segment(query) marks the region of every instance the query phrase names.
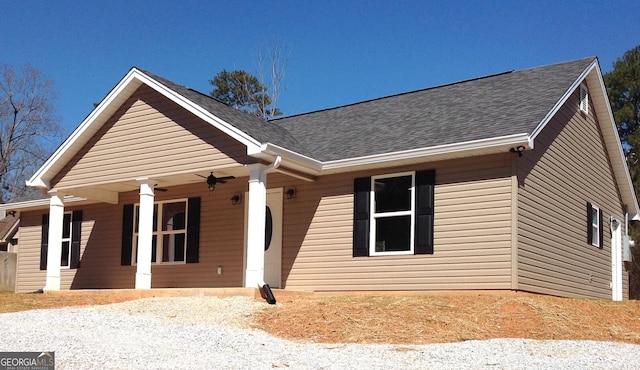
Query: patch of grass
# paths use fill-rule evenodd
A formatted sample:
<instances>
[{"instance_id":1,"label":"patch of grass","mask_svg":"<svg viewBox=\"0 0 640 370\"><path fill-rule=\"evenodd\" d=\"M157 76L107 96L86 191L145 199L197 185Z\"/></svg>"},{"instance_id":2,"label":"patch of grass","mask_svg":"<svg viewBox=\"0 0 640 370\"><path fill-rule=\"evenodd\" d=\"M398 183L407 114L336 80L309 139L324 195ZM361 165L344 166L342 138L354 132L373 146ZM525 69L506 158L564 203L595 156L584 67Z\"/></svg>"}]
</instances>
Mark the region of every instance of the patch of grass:
<instances>
[{"instance_id":1,"label":"patch of grass","mask_svg":"<svg viewBox=\"0 0 640 370\"><path fill-rule=\"evenodd\" d=\"M133 297L113 295L79 294L24 293L0 292L0 313L4 313L38 309L58 308L62 307L73 306L92 305L114 303L134 299Z\"/></svg>"}]
</instances>

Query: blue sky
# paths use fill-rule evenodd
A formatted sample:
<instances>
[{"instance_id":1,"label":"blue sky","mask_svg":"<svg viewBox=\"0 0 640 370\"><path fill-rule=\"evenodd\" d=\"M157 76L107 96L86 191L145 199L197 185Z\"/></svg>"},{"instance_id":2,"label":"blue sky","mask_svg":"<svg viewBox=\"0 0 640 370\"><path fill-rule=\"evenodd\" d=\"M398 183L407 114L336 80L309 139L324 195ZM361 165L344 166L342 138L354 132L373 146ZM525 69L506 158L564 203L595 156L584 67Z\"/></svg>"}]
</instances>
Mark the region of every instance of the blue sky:
<instances>
[{"instance_id":1,"label":"blue sky","mask_svg":"<svg viewBox=\"0 0 640 370\"><path fill-rule=\"evenodd\" d=\"M258 48L278 42L289 45L290 55L279 106L287 115L301 113L511 70L532 67L597 55L604 73L611 70L613 62L626 51L640 44L640 1L456 1L332 1L28 1L3 0L0 22L0 62L18 67L28 62L54 81L58 95L56 106L65 131L71 132L132 66L138 66L178 83L206 93L212 89L208 82L220 70L243 69L255 74Z\"/></svg>"}]
</instances>

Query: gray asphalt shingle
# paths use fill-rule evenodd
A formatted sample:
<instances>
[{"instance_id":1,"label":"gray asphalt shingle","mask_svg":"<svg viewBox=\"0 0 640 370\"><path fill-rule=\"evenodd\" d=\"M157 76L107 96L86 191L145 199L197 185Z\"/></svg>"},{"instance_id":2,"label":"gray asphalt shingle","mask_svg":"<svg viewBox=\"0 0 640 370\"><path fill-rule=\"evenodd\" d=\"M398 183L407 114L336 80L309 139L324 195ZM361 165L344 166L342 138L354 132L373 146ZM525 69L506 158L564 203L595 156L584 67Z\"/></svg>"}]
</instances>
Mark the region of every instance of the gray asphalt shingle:
<instances>
[{"instance_id":1,"label":"gray asphalt shingle","mask_svg":"<svg viewBox=\"0 0 640 370\"><path fill-rule=\"evenodd\" d=\"M299 115L275 119L268 121L235 109L211 97L148 72L143 72L198 105L261 142L274 144L321 161L328 161L352 158L453 144L516 134L530 134L578 78L594 61L594 57L518 71L513 71L377 99Z\"/></svg>"},{"instance_id":2,"label":"gray asphalt shingle","mask_svg":"<svg viewBox=\"0 0 640 370\"><path fill-rule=\"evenodd\" d=\"M531 133L587 67L591 65L595 58L587 58L579 60L490 76L344 106L270 121L286 128L317 160L328 161L445 145L522 133Z\"/></svg>"}]
</instances>

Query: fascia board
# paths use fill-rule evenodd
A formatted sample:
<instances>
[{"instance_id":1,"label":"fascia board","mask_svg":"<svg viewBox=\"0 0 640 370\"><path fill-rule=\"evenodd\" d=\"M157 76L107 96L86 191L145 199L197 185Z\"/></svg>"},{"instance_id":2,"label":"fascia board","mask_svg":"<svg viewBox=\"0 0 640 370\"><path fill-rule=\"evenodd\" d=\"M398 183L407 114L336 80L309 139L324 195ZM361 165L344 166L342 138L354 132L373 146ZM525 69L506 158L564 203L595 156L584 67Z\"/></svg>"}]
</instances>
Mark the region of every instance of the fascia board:
<instances>
[{"instance_id":1,"label":"fascia board","mask_svg":"<svg viewBox=\"0 0 640 370\"><path fill-rule=\"evenodd\" d=\"M50 199L46 198L41 199L12 203L8 203L0 205L0 209L9 210L21 210L40 209L49 207L50 203ZM65 196L63 200L64 204L82 202L87 201L86 198L71 196Z\"/></svg>"},{"instance_id":2,"label":"fascia board","mask_svg":"<svg viewBox=\"0 0 640 370\"><path fill-rule=\"evenodd\" d=\"M295 163L303 168L308 169L310 173L318 174L322 167L322 162L301 154L295 152L277 145L266 143L261 146L259 152L253 152L248 154L250 155L259 156L260 153L266 153L272 156L280 156L284 159Z\"/></svg>"},{"instance_id":3,"label":"fascia board","mask_svg":"<svg viewBox=\"0 0 640 370\"><path fill-rule=\"evenodd\" d=\"M637 220L640 219L640 209L635 191L619 136L606 89L601 72L596 59L596 68L592 68L590 74L586 77L589 84L590 95L598 100L601 104L594 104L593 110L604 105L604 112L600 108L596 113L600 124L607 149L611 160L615 178L620 189L623 202L627 205L630 217Z\"/></svg>"},{"instance_id":4,"label":"fascia board","mask_svg":"<svg viewBox=\"0 0 640 370\"><path fill-rule=\"evenodd\" d=\"M471 155L480 151L494 152L505 151L512 147L522 146L526 149L533 149L533 142L530 138L529 134L523 133L499 137L445 145L391 153L378 154L370 156L323 162L322 165L322 172L328 171L335 172L347 171L352 168L373 165L378 165L382 163L392 164L394 162L399 162L418 158L423 160L436 159L440 160L445 159Z\"/></svg>"}]
</instances>

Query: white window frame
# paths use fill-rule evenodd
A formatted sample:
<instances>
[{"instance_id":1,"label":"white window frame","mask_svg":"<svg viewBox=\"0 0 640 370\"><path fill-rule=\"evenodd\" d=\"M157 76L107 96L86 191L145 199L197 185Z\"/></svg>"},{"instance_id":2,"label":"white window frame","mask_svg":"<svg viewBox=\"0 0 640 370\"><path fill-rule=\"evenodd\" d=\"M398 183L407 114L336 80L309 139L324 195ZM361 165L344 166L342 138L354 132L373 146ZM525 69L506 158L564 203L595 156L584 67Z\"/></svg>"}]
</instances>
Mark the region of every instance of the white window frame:
<instances>
[{"instance_id":1,"label":"white window frame","mask_svg":"<svg viewBox=\"0 0 640 370\"><path fill-rule=\"evenodd\" d=\"M62 236L60 248L61 248L60 267L62 269L70 269L71 263L72 249L73 227L73 216L72 212L64 212L63 217L63 231L64 229L64 219L68 214L69 220L69 237L67 238L64 237L64 232L62 232ZM68 262L66 266L62 266L62 245L67 241L69 246L67 260Z\"/></svg>"},{"instance_id":2,"label":"white window frame","mask_svg":"<svg viewBox=\"0 0 640 370\"><path fill-rule=\"evenodd\" d=\"M586 114L589 114L589 94L587 86L583 83L584 84L581 84L579 89L580 93L580 98L579 105L580 111L581 111Z\"/></svg>"},{"instance_id":3,"label":"white window frame","mask_svg":"<svg viewBox=\"0 0 640 370\"><path fill-rule=\"evenodd\" d=\"M374 176L371 177L370 204L370 235L369 256L375 256L404 255L414 254L415 215L415 179L416 181L415 171L411 171L407 172L404 172ZM375 199L375 181L378 179L385 179L397 177L401 177L404 176L411 176L410 201L410 210L379 213L374 212L376 208ZM376 252L376 223L378 218L382 218L400 216L406 216L411 215L410 221L409 250L403 251L386 251Z\"/></svg>"},{"instance_id":4,"label":"white window frame","mask_svg":"<svg viewBox=\"0 0 640 370\"><path fill-rule=\"evenodd\" d=\"M600 248L600 229L603 225L600 225L600 215L601 209L597 206L592 204L592 216L591 220L592 238L592 245L596 247ZM595 219L595 224L594 222Z\"/></svg>"},{"instance_id":5,"label":"white window frame","mask_svg":"<svg viewBox=\"0 0 640 370\"><path fill-rule=\"evenodd\" d=\"M152 231L152 239L154 235L156 239L156 261L150 263L153 265L179 265L186 264L187 252L187 241L188 235L187 231L188 227L188 209L189 205L188 198L178 198L180 199L175 199L159 201L154 201L154 206L157 206L158 211L156 217L157 230ZM162 230L162 215L163 209L162 205L168 203L177 203L182 202L185 204L185 230ZM185 234L185 239L184 256L183 261L171 261L163 262L163 251L164 235ZM139 233L136 229L136 225L135 224L138 218L139 206L139 202L134 205L133 229L132 252L132 264L137 266L137 246Z\"/></svg>"}]
</instances>

